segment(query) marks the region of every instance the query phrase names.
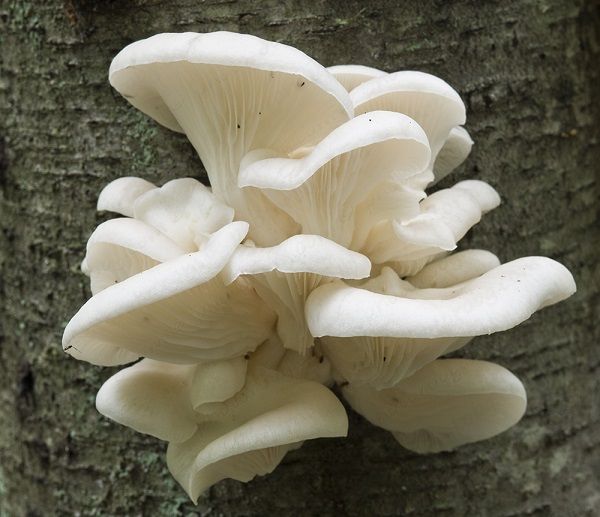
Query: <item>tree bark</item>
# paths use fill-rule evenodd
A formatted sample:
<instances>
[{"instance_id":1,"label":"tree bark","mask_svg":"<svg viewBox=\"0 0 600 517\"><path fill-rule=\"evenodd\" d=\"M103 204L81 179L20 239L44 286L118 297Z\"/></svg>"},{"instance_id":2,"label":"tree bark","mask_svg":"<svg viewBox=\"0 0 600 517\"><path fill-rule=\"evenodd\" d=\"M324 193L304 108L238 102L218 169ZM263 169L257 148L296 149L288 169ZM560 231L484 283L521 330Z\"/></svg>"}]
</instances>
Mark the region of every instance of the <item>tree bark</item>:
<instances>
[{"instance_id":1,"label":"tree bark","mask_svg":"<svg viewBox=\"0 0 600 517\"><path fill-rule=\"evenodd\" d=\"M513 0L502 2L412 0L407 2L311 1L140 0L96 2L80 0L0 1L0 206L2 287L0 369L0 515L377 515L444 516L593 515L600 511L599 340L599 258L598 184L600 105L600 7L592 0ZM516 427L498 437L448 453L421 456L402 450L389 433L375 428L351 411L349 438L316 440L289 454L273 474L244 485L230 480L218 484L194 507L168 473L164 459L164 444L108 421L96 412L93 401L100 384L115 371L78 362L61 353L60 338L66 322L89 296L88 282L79 269L87 237L101 220L93 208L101 187L122 175L138 175L159 183L180 176L207 177L186 138L162 128L127 104L109 86L106 75L111 58L126 44L158 32L189 31L229 30L249 33L296 46L324 64L359 63L387 70L416 69L439 75L455 87L467 103L468 129L476 143L468 161L445 184L472 177L490 182L504 200L465 240L464 246L481 247L497 253L503 261L541 253L563 262L575 275L579 290L569 301L543 311L515 330L477 339L461 354L500 362L524 380L530 397L526 416Z\"/></svg>"}]
</instances>

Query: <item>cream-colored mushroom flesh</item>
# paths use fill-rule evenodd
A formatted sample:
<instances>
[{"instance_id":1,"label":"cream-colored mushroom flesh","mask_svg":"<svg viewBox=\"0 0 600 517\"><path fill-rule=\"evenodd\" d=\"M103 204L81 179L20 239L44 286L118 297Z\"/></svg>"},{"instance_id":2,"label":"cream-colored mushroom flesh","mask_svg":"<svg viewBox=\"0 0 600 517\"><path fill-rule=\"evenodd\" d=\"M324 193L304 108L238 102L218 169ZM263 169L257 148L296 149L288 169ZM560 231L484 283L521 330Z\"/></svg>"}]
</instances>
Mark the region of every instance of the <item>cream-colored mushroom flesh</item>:
<instances>
[{"instance_id":1,"label":"cream-colored mushroom flesh","mask_svg":"<svg viewBox=\"0 0 600 517\"><path fill-rule=\"evenodd\" d=\"M444 145L452 129L457 126L465 123L466 119L465 106L458 93L444 81L432 75L414 71L403 71L390 74L365 82L351 91L350 95L357 115L370 111L379 110L385 110L403 113L414 119L425 131L428 137L432 153L430 168L433 170L436 157Z\"/></svg>"},{"instance_id":2,"label":"cream-colored mushroom flesh","mask_svg":"<svg viewBox=\"0 0 600 517\"><path fill-rule=\"evenodd\" d=\"M255 368L249 375L244 389L224 404L221 410L204 417L198 416L198 431L184 443L170 443L167 454L167 462L170 470L194 501L207 488L218 481L227 477L243 481L271 472L279 463L287 451L295 447L304 440L325 437L346 436L348 423L346 413L341 403L330 391L319 383L294 379L263 368Z\"/></svg>"},{"instance_id":3,"label":"cream-colored mushroom flesh","mask_svg":"<svg viewBox=\"0 0 600 517\"><path fill-rule=\"evenodd\" d=\"M353 408L374 424L392 432L402 446L420 453L435 452L452 449L460 445L489 438L506 430L520 420L526 409L526 394L523 385L512 373L498 365L482 361L456 359L436 360L424 367L412 376L385 390L377 390L371 387L348 385L344 388L344 395Z\"/></svg>"},{"instance_id":4,"label":"cream-colored mushroom flesh","mask_svg":"<svg viewBox=\"0 0 600 517\"><path fill-rule=\"evenodd\" d=\"M203 249L158 265L99 292L86 303L68 324L63 337L63 348L73 356L97 364L112 365L130 361L140 356L177 363L192 363L201 360L231 358L254 349L269 336L274 322L274 315L250 288L241 284L226 286L218 275L247 231L247 224L235 221L212 235Z\"/></svg>"},{"instance_id":5,"label":"cream-colored mushroom flesh","mask_svg":"<svg viewBox=\"0 0 600 517\"><path fill-rule=\"evenodd\" d=\"M198 428L189 395L190 383L196 366L167 364L148 359L144 359L134 365L123 369L108 379L101 388L96 397L96 406L99 412L117 422L143 433L152 435L164 440L175 442L181 442L190 438Z\"/></svg>"},{"instance_id":6,"label":"cream-colored mushroom flesh","mask_svg":"<svg viewBox=\"0 0 600 517\"><path fill-rule=\"evenodd\" d=\"M237 176L242 158L252 149L268 149L281 156L286 156L299 148L315 145L334 128L352 117L353 111L347 92L323 67L303 53L291 47L251 36L225 32L207 33L162 34L133 43L120 52L112 62L109 73L110 82L131 104L171 129L186 133L206 167L213 190L223 201L235 209L237 218L250 222L252 226L251 237L260 244L274 244L291 231L290 221L258 192L242 192L237 186ZM269 236L264 228L268 221L271 227Z\"/></svg>"},{"instance_id":7,"label":"cream-colored mushroom flesh","mask_svg":"<svg viewBox=\"0 0 600 517\"><path fill-rule=\"evenodd\" d=\"M346 89L349 92L361 84L372 79L386 75L386 72L374 68L361 65L336 65L327 68L328 72L332 74Z\"/></svg>"},{"instance_id":8,"label":"cream-colored mushroom flesh","mask_svg":"<svg viewBox=\"0 0 600 517\"><path fill-rule=\"evenodd\" d=\"M383 183L394 180L399 181L423 171L429 163L430 151L426 135L415 121L403 115L389 112L371 112L355 118L337 128L323 139L316 147L302 158L271 158L254 160L241 168L239 180L240 186L260 188L270 200L300 224L303 233L322 235L346 247L352 242L356 226L355 214L360 205Z\"/></svg>"},{"instance_id":9,"label":"cream-colored mushroom flesh","mask_svg":"<svg viewBox=\"0 0 600 517\"><path fill-rule=\"evenodd\" d=\"M308 326L313 336L336 336L340 337L367 336L427 338L473 336L510 329L528 318L537 310L565 299L576 291L572 276L564 266L550 259L542 257L527 257L501 265L478 277L457 285L438 289L417 289L409 283L401 280L388 268L383 272L387 289L396 287L394 294L384 294L350 286L339 280L319 287L308 297L305 308Z\"/></svg>"},{"instance_id":10,"label":"cream-colored mushroom flesh","mask_svg":"<svg viewBox=\"0 0 600 517\"><path fill-rule=\"evenodd\" d=\"M313 338L306 325L304 315L305 300L314 289L334 278L361 279L369 275L371 265L366 257L343 247L318 235L296 235L276 246L268 248L260 248L241 246L236 250L224 271L224 276L229 283L244 274L260 296L278 316L277 331L285 347L303 353L313 347Z\"/></svg>"}]
</instances>

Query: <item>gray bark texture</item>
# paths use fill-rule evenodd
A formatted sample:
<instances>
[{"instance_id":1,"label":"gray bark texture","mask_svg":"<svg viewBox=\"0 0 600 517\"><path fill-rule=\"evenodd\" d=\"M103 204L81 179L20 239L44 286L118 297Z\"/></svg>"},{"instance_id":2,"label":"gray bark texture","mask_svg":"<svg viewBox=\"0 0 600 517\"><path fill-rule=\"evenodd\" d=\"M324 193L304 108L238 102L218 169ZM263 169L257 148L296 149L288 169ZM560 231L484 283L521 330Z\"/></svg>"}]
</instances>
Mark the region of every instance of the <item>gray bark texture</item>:
<instances>
[{"instance_id":1,"label":"gray bark texture","mask_svg":"<svg viewBox=\"0 0 600 517\"><path fill-rule=\"evenodd\" d=\"M244 515L575 516L600 514L599 268L598 172L600 160L600 7L595 1L573 0L440 1L245 0L130 0L95 2L91 0L0 0L0 262L2 266L0 372L0 516L91 515ZM221 481L195 507L165 469L165 444L108 421L96 412L93 399L101 383L115 371L76 361L62 353L60 341L65 324L89 296L88 282L79 269L88 235L103 218L95 213L96 196L106 183L122 175L139 175L159 183L179 176L207 177L188 140L161 127L128 105L107 83L107 70L112 57L126 44L159 32L235 30L294 45L324 64L359 63L387 70L415 69L437 74L455 87L467 103L468 128L476 143L469 159L443 186L468 177L486 180L500 192L504 202L466 237L462 247L481 247L497 253L503 261L537 253L560 260L575 274L579 292L569 300L543 311L512 331L476 339L460 355L491 360L506 366L524 380L529 396L528 412L518 426L493 439L446 453L422 456L405 451L389 435L350 411L349 438L316 440L289 454L273 474L247 483Z\"/></svg>"}]
</instances>

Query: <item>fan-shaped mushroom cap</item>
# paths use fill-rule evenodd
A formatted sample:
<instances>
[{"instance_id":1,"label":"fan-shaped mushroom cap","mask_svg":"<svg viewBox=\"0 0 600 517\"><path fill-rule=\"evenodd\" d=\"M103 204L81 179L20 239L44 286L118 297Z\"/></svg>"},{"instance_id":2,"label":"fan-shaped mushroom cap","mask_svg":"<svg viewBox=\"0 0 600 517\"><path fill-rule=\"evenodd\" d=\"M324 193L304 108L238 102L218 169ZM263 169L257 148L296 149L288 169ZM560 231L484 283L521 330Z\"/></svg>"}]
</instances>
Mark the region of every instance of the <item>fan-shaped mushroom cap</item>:
<instances>
[{"instance_id":1,"label":"fan-shaped mushroom cap","mask_svg":"<svg viewBox=\"0 0 600 517\"><path fill-rule=\"evenodd\" d=\"M420 214L413 218L405 221L390 220L376 226L370 234L362 250L374 263L382 263L390 261L409 261L437 254L454 249L457 243L471 227L480 221L482 215L499 205L500 198L494 189L482 181L468 180L457 183L451 188L438 191L424 199L420 205Z\"/></svg>"},{"instance_id":2,"label":"fan-shaped mushroom cap","mask_svg":"<svg viewBox=\"0 0 600 517\"><path fill-rule=\"evenodd\" d=\"M121 177L109 183L100 193L97 204L97 210L115 212L128 217L134 217L133 206L136 199L145 192L155 189L155 185L148 181L138 177Z\"/></svg>"},{"instance_id":3,"label":"fan-shaped mushroom cap","mask_svg":"<svg viewBox=\"0 0 600 517\"><path fill-rule=\"evenodd\" d=\"M63 348L73 356L96 364L113 365L129 362L140 356L171 362L194 363L203 360L232 358L253 349L269 336L275 318L250 288L238 284L226 287L218 276L247 231L247 223L234 222L214 233L201 251L185 255L158 265L99 292L86 303L67 325L63 338Z\"/></svg>"},{"instance_id":4,"label":"fan-shaped mushroom cap","mask_svg":"<svg viewBox=\"0 0 600 517\"><path fill-rule=\"evenodd\" d=\"M202 492L221 479L231 478L241 481L248 481L257 475L263 475L272 471L279 463L287 451L298 446L304 440L322 437L346 436L347 432L347 416L341 403L327 388L315 382L292 379L263 368L257 368L249 373L245 387L236 396L224 403L220 411L213 412L205 418L198 418L198 430L187 442L170 444L167 453L167 461L170 471L195 502Z\"/></svg>"},{"instance_id":5,"label":"fan-shaped mushroom cap","mask_svg":"<svg viewBox=\"0 0 600 517\"><path fill-rule=\"evenodd\" d=\"M234 216L234 210L221 202L213 195L209 188L192 178L182 178L168 181L161 187L150 190L137 197L134 204L134 217L156 228L176 242L179 246L187 252L197 251L206 240L208 236L232 221Z\"/></svg>"},{"instance_id":6,"label":"fan-shaped mushroom cap","mask_svg":"<svg viewBox=\"0 0 600 517\"><path fill-rule=\"evenodd\" d=\"M247 280L255 288L259 295L278 315L277 330L286 348L302 352L313 346L313 339L308 331L304 318L304 304L307 297L314 289L330 278L360 279L368 276L370 272L370 262L365 256L349 250L323 237L316 235L296 235L273 247L267 248L256 248L242 245L235 251L225 269L223 275L228 282L232 282L241 275L248 275Z\"/></svg>"},{"instance_id":7,"label":"fan-shaped mushroom cap","mask_svg":"<svg viewBox=\"0 0 600 517\"><path fill-rule=\"evenodd\" d=\"M380 277L364 284L367 288L350 287L339 280L322 286L312 292L305 304L306 319L311 333L314 337L328 336L348 337L355 336L408 337L428 338L474 336L510 329L530 317L535 311L563 300L575 292L575 283L569 271L559 263L544 257L525 257L499 266L476 278L454 286L438 289L417 289L408 282L400 280L390 268L384 268ZM378 292L369 291L371 282L376 282Z\"/></svg>"},{"instance_id":8,"label":"fan-shaped mushroom cap","mask_svg":"<svg viewBox=\"0 0 600 517\"><path fill-rule=\"evenodd\" d=\"M164 234L140 221L128 218L117 218L105 222L99 225L89 238L84 261L86 273L90 276L92 294L96 294L100 291L163 262L177 258L186 252Z\"/></svg>"},{"instance_id":9,"label":"fan-shaped mushroom cap","mask_svg":"<svg viewBox=\"0 0 600 517\"><path fill-rule=\"evenodd\" d=\"M355 210L379 184L393 179L397 181L421 172L429 163L430 153L426 135L415 121L404 115L390 112L371 112L353 119L335 129L301 159L275 158L260 159L242 166L238 182L241 187L258 187L275 204L290 215L302 228L303 233L322 235L344 246L350 245L356 225Z\"/></svg>"},{"instance_id":10,"label":"fan-shaped mushroom cap","mask_svg":"<svg viewBox=\"0 0 600 517\"><path fill-rule=\"evenodd\" d=\"M387 75L386 72L370 67L359 65L347 64L349 65L336 65L327 68L327 71L333 75L346 89L349 92L361 84L372 79Z\"/></svg>"},{"instance_id":11,"label":"fan-shaped mushroom cap","mask_svg":"<svg viewBox=\"0 0 600 517\"><path fill-rule=\"evenodd\" d=\"M464 124L466 120L465 106L457 92L443 80L430 74L413 71L401 71L370 80L353 89L350 95L357 115L371 111L378 110L393 111L406 114L417 122L424 130L428 137L432 155L429 169L433 171L433 165L436 157L446 141L451 130L456 126Z\"/></svg>"},{"instance_id":12,"label":"fan-shaped mushroom cap","mask_svg":"<svg viewBox=\"0 0 600 517\"><path fill-rule=\"evenodd\" d=\"M121 51L112 62L109 73L110 82L131 104L173 130L185 132L205 165L214 193L223 201L235 209L237 218L249 221L253 228L252 238L262 245L279 242L292 231L291 222L256 191L243 193L237 186L237 177L241 160L251 149L269 149L282 157L301 147L313 146L334 128L353 116L352 105L346 91L322 66L297 49L248 35L225 32L208 33L161 34L133 43ZM279 228L274 227L273 220L279 221Z\"/></svg>"},{"instance_id":13,"label":"fan-shaped mushroom cap","mask_svg":"<svg viewBox=\"0 0 600 517\"><path fill-rule=\"evenodd\" d=\"M96 407L100 413L117 422L132 428L139 432L152 435L167 441L181 442L191 438L197 427L190 397L190 389L191 379L196 367L195 365L177 365L144 359L134 365L123 369L108 379L101 387L96 398Z\"/></svg>"},{"instance_id":14,"label":"fan-shaped mushroom cap","mask_svg":"<svg viewBox=\"0 0 600 517\"><path fill-rule=\"evenodd\" d=\"M509 371L495 364L482 361L455 359L434 361L392 388L379 391L371 387L347 385L342 392L354 409L374 424L392 432L402 446L420 453L435 452L451 449L463 444L489 438L506 430L518 422L525 412L526 404L526 394L522 383Z\"/></svg>"},{"instance_id":15,"label":"fan-shaped mushroom cap","mask_svg":"<svg viewBox=\"0 0 600 517\"><path fill-rule=\"evenodd\" d=\"M406 279L417 288L443 288L458 284L476 277L500 265L500 260L491 252L484 250L473 249L459 252L441 258L428 264L417 274Z\"/></svg>"},{"instance_id":16,"label":"fan-shaped mushroom cap","mask_svg":"<svg viewBox=\"0 0 600 517\"><path fill-rule=\"evenodd\" d=\"M439 181L448 175L466 159L470 153L473 142L468 132L462 127L459 126L452 129L435 159L433 173L434 171L435 181Z\"/></svg>"}]
</instances>

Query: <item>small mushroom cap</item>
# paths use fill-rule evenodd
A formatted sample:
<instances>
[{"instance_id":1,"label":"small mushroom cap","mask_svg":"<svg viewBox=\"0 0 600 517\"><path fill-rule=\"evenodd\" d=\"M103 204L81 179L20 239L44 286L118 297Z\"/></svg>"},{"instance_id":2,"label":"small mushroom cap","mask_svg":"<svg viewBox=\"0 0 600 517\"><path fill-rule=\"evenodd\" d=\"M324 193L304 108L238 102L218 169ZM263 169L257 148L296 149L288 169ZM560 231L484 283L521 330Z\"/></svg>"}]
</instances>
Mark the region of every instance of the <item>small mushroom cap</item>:
<instances>
[{"instance_id":1,"label":"small mushroom cap","mask_svg":"<svg viewBox=\"0 0 600 517\"><path fill-rule=\"evenodd\" d=\"M393 111L405 114L414 119L424 130L428 137L432 153L431 170L436 157L454 127L464 124L466 120L465 106L457 92L443 80L430 74L414 71L401 71L370 80L353 89L350 95L357 115L370 111L379 110Z\"/></svg>"},{"instance_id":2,"label":"small mushroom cap","mask_svg":"<svg viewBox=\"0 0 600 517\"><path fill-rule=\"evenodd\" d=\"M190 381L196 366L176 365L144 359L134 365L123 369L108 379L101 387L96 398L96 407L100 413L121 424L166 441L182 442L190 438L196 430L197 426L190 398Z\"/></svg>"},{"instance_id":3,"label":"small mushroom cap","mask_svg":"<svg viewBox=\"0 0 600 517\"><path fill-rule=\"evenodd\" d=\"M417 288L443 288L452 286L479 276L491 270L500 265L500 260L491 252L484 250L473 249L459 252L441 258L428 264L417 274L406 279Z\"/></svg>"},{"instance_id":4,"label":"small mushroom cap","mask_svg":"<svg viewBox=\"0 0 600 517\"><path fill-rule=\"evenodd\" d=\"M342 392L354 409L374 424L392 432L402 446L420 453L437 452L451 449L464 444L489 438L508 429L520 420L526 410L526 394L523 385L512 373L498 365L482 361L455 359L434 361L390 389L378 390L370 387L347 385Z\"/></svg>"},{"instance_id":5,"label":"small mushroom cap","mask_svg":"<svg viewBox=\"0 0 600 517\"><path fill-rule=\"evenodd\" d=\"M362 65L346 64L348 65L336 65L327 68L328 72L332 74L346 89L349 92L361 84L372 79L387 75L387 73L378 69Z\"/></svg>"},{"instance_id":6,"label":"small mushroom cap","mask_svg":"<svg viewBox=\"0 0 600 517\"><path fill-rule=\"evenodd\" d=\"M339 280L319 287L311 293L306 302L305 309L308 326L312 335L318 337L329 335L341 337L360 336L408 337L428 338L472 336L488 334L509 329L529 318L535 311L569 297L576 289L572 274L559 263L544 257L525 257L499 266L476 278L455 286L439 289L417 289L409 283L401 280L388 268L384 268L380 279L394 290L394 294L383 294L349 286Z\"/></svg>"},{"instance_id":7,"label":"small mushroom cap","mask_svg":"<svg viewBox=\"0 0 600 517\"><path fill-rule=\"evenodd\" d=\"M372 112L356 117L335 129L302 158L295 159L278 157L257 160L242 167L239 177L239 186L244 187L249 186L261 188L266 196L282 210L288 213L302 228L303 233L312 233L322 235L346 246L350 245L355 229L355 213L359 204L365 200L373 190L386 181L397 180L417 174L427 167L430 160L430 151L426 135L415 121L401 113L381 112Z\"/></svg>"},{"instance_id":8,"label":"small mushroom cap","mask_svg":"<svg viewBox=\"0 0 600 517\"><path fill-rule=\"evenodd\" d=\"M165 183L162 187L149 190L138 197L134 204L134 217L149 224L168 236L187 252L197 251L211 234L233 221L234 215L234 210L217 199L208 188L193 178L179 178Z\"/></svg>"},{"instance_id":9,"label":"small mushroom cap","mask_svg":"<svg viewBox=\"0 0 600 517\"><path fill-rule=\"evenodd\" d=\"M467 180L458 183L451 188L438 191L424 199L420 205L420 214L406 221L390 220L375 227L370 234L362 250L374 263L382 263L390 261L409 261L437 254L455 249L457 243L469 229L481 220L481 216L499 205L500 197L494 189L484 182L476 180Z\"/></svg>"},{"instance_id":10,"label":"small mushroom cap","mask_svg":"<svg viewBox=\"0 0 600 517\"><path fill-rule=\"evenodd\" d=\"M255 161L241 168L238 181L241 187L249 186L261 188L287 191L296 189L312 178L329 162L345 154L355 151L368 154L367 158L377 162L357 171L349 167L340 173L340 180L348 181L353 187L358 188L357 183L368 183L395 173L404 176L410 176L422 171L429 163L430 155L427 137L419 125L412 119L402 114L384 111L374 111L356 117L336 128L322 140L303 158L269 158ZM365 159L358 152L354 159ZM372 145L372 149L365 149Z\"/></svg>"},{"instance_id":11,"label":"small mushroom cap","mask_svg":"<svg viewBox=\"0 0 600 517\"><path fill-rule=\"evenodd\" d=\"M470 153L471 149L473 145L473 141L467 131L462 127L459 126L452 129L438 154L435 159L434 170L435 182L439 181L448 175L456 168L463 163Z\"/></svg>"},{"instance_id":12,"label":"small mushroom cap","mask_svg":"<svg viewBox=\"0 0 600 517\"><path fill-rule=\"evenodd\" d=\"M352 279L361 279L369 276L371 265L367 257L356 252L349 250L330 240L318 235L297 235L289 238L276 246L265 248L252 247L243 245L237 248L225 268L224 275L227 283L231 283L241 275L254 275L276 271L283 273L310 273L328 277Z\"/></svg>"},{"instance_id":13,"label":"small mushroom cap","mask_svg":"<svg viewBox=\"0 0 600 517\"><path fill-rule=\"evenodd\" d=\"M142 272L100 292L89 300L72 319L67 326L63 337L63 349L75 357L96 364L109 365L122 364L123 358L115 352L124 348L128 362L140 356L176 363L194 363L202 360L231 358L253 349L269 336L274 322L274 314L268 310L252 290L242 285L226 287L218 276L247 231L247 223L234 222L213 234L201 251L185 255Z\"/></svg>"},{"instance_id":14,"label":"small mushroom cap","mask_svg":"<svg viewBox=\"0 0 600 517\"><path fill-rule=\"evenodd\" d=\"M101 223L92 234L88 240L85 259L86 271L91 280L91 290L94 295L104 289L122 281L134 275L153 267L159 263L174 259L186 253L166 236L155 229L138 220L127 218L118 218Z\"/></svg>"},{"instance_id":15,"label":"small mushroom cap","mask_svg":"<svg viewBox=\"0 0 600 517\"><path fill-rule=\"evenodd\" d=\"M272 471L279 463L286 452L304 440L322 437L346 436L348 423L346 413L341 403L327 388L315 382L293 379L263 368L255 368L249 375L244 389L224 404L221 412L216 412L198 421L198 432L185 443L170 443L167 453L167 464L172 474L187 492L193 501L211 485L227 477L247 482L256 475L263 475Z\"/></svg>"},{"instance_id":16,"label":"small mushroom cap","mask_svg":"<svg viewBox=\"0 0 600 517\"><path fill-rule=\"evenodd\" d=\"M133 206L136 199L147 191L155 189L155 185L139 177L123 177L110 182L100 193L97 204L97 210L115 212L128 217L134 217Z\"/></svg>"}]
</instances>

